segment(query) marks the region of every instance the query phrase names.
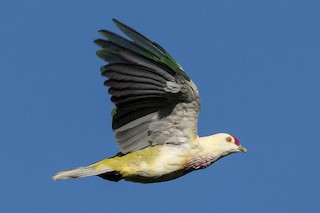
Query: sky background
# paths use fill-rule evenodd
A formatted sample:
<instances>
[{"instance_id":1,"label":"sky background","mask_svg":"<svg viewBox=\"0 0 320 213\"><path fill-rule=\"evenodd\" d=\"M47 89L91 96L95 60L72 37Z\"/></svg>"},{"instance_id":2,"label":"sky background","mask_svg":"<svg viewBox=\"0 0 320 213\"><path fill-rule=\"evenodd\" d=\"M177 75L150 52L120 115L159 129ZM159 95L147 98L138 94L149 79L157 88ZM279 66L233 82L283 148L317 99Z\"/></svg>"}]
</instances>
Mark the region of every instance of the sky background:
<instances>
[{"instance_id":1,"label":"sky background","mask_svg":"<svg viewBox=\"0 0 320 213\"><path fill-rule=\"evenodd\" d=\"M61 1L12 1L1 1L0 16L0 179L0 212L228 212L320 212L320 156L320 0L299 0L240 1L234 0L196 1ZM105 29L120 33L112 22L111 18L117 18L163 46L183 67L197 85L200 92L202 104L199 122L199 136L221 132L229 132L236 136L248 151L226 157L207 169L195 172L174 181L147 185L122 181L117 183L105 181L96 177L66 181L52 181L50 177L60 170L86 165L111 156L119 151L113 138L110 113L112 106L98 68L106 63L94 55L98 47L93 44L93 40L100 37L96 30Z\"/></svg>"}]
</instances>

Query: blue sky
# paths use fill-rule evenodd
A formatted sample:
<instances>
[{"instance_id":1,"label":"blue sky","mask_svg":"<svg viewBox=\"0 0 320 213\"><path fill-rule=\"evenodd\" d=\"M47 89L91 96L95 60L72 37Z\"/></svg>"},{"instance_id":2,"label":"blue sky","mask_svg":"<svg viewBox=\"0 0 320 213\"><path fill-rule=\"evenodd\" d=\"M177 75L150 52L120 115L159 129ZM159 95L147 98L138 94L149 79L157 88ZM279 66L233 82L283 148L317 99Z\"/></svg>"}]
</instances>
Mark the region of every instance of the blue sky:
<instances>
[{"instance_id":1,"label":"blue sky","mask_svg":"<svg viewBox=\"0 0 320 213\"><path fill-rule=\"evenodd\" d=\"M244 1L218 0L199 3L182 1L6 1L1 3L0 14L1 49L0 54L0 142L1 183L0 188L0 212L317 212L320 208L320 168L319 164L320 94L320 1L277 1ZM199 135L207 135L219 132L233 133L248 150L247 154L235 154L221 160L206 170L198 171L171 182L145 185L122 181L117 183L109 182L96 177L67 181L53 182L50 178L58 170L82 166L113 155L118 151L111 128L110 111L112 107L98 67L105 64L95 54L97 48L92 41L100 36L96 31L103 28L120 33L112 23L111 18L117 18L163 46L183 67L197 85L200 92L202 103L199 125Z\"/></svg>"}]
</instances>

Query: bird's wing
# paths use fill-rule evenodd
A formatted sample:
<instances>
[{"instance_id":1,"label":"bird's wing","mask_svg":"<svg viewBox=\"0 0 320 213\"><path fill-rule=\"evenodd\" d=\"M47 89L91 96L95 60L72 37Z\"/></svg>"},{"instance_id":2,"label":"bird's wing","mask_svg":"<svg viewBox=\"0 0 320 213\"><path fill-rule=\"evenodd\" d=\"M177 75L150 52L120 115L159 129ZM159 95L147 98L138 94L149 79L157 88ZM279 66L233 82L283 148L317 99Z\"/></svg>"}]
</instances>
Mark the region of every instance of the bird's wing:
<instances>
[{"instance_id":1,"label":"bird's wing","mask_svg":"<svg viewBox=\"0 0 320 213\"><path fill-rule=\"evenodd\" d=\"M115 137L120 149L123 154L143 149L147 147L162 144L173 144L175 145L185 143L197 137L198 114L200 107L200 102L197 88L181 67L162 47L148 39L134 30L116 20L113 20L123 33L133 40L131 41L126 39L118 35L106 30L98 31L108 40L98 39L94 42L103 49L97 51L97 55L109 64L101 68L102 75L108 77L104 84L109 87L108 92L112 95L111 100L116 106L112 112L113 119L112 126L115 133Z\"/></svg>"}]
</instances>

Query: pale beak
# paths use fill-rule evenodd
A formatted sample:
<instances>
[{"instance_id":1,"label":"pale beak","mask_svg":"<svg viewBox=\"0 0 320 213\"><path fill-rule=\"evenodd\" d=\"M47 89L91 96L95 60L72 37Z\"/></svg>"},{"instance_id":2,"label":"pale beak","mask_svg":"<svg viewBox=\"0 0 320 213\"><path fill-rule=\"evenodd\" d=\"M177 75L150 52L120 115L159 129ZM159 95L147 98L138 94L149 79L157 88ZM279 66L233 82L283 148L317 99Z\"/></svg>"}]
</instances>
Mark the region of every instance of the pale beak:
<instances>
[{"instance_id":1,"label":"pale beak","mask_svg":"<svg viewBox=\"0 0 320 213\"><path fill-rule=\"evenodd\" d=\"M246 153L247 151L247 149L246 149L240 145L238 148L240 151Z\"/></svg>"}]
</instances>

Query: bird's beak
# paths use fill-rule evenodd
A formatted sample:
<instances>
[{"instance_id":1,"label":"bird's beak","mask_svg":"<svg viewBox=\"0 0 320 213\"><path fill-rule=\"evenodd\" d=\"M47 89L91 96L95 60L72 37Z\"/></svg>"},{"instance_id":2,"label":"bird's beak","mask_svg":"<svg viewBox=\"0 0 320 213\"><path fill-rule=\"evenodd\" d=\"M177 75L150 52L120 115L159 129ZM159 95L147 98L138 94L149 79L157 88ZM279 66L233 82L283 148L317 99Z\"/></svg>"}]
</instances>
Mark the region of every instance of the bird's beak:
<instances>
[{"instance_id":1,"label":"bird's beak","mask_svg":"<svg viewBox=\"0 0 320 213\"><path fill-rule=\"evenodd\" d=\"M240 151L246 153L247 151L248 150L240 145L238 148Z\"/></svg>"}]
</instances>

